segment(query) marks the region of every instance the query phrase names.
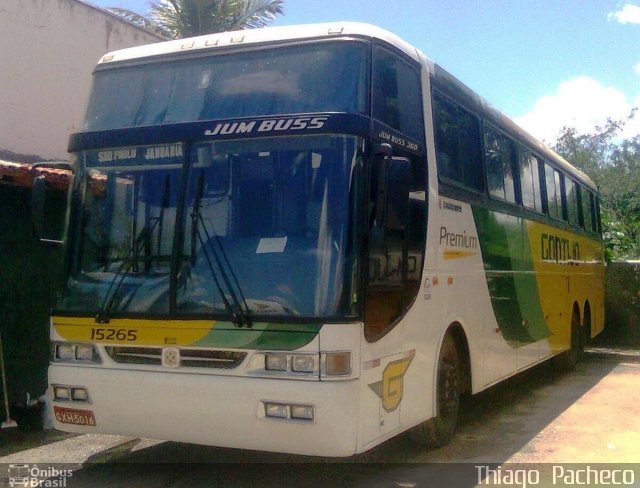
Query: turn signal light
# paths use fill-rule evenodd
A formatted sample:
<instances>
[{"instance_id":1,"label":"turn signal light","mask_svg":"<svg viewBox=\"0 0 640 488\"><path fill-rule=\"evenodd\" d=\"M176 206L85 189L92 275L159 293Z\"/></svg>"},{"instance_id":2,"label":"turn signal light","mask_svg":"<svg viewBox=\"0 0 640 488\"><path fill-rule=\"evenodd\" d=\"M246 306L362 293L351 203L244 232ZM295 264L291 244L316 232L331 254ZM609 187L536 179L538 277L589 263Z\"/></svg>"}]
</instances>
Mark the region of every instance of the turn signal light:
<instances>
[{"instance_id":1,"label":"turn signal light","mask_svg":"<svg viewBox=\"0 0 640 488\"><path fill-rule=\"evenodd\" d=\"M338 376L349 375L351 372L351 356L350 352L347 351L343 352L336 352L324 353L322 354L323 360L323 375L330 376Z\"/></svg>"}]
</instances>

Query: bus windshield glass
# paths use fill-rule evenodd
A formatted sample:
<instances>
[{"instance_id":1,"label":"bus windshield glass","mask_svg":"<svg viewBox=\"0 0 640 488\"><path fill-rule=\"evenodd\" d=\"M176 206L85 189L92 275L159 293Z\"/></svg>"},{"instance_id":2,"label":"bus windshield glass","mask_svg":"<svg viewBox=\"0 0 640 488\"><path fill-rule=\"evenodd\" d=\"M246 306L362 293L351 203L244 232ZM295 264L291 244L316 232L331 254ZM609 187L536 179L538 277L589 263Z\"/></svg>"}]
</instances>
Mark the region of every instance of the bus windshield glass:
<instances>
[{"instance_id":1,"label":"bus windshield glass","mask_svg":"<svg viewBox=\"0 0 640 488\"><path fill-rule=\"evenodd\" d=\"M366 114L368 109L368 80L367 45L356 41L340 41L246 51L174 61L141 64L133 66L99 70L95 73L94 85L84 126L85 132L175 123L269 115L321 112L338 112Z\"/></svg>"},{"instance_id":2,"label":"bus windshield glass","mask_svg":"<svg viewBox=\"0 0 640 488\"><path fill-rule=\"evenodd\" d=\"M302 318L328 318L351 317L357 313L357 257L354 233L358 202L361 139L353 136L324 135L253 139L194 143L187 155L182 145L130 148L86 152L87 172L82 229L78 229L71 274L58 307L60 311L110 315L135 313L139 314L229 317L238 308L249 316L298 316ZM182 178L187 177L186 190L180 191Z\"/></svg>"},{"instance_id":3,"label":"bus windshield glass","mask_svg":"<svg viewBox=\"0 0 640 488\"><path fill-rule=\"evenodd\" d=\"M97 313L121 310L160 313L169 312L169 288L172 252L180 182L184 160L182 144L160 146L134 147L84 152L82 160L86 166L82 226L78 231L79 236L73 244L73 272L67 282L60 307L72 311Z\"/></svg>"},{"instance_id":4,"label":"bus windshield glass","mask_svg":"<svg viewBox=\"0 0 640 488\"><path fill-rule=\"evenodd\" d=\"M355 269L356 259L350 237L355 209L350 208L350 195L355 189L352 174L358 165L357 138L342 136L314 136L205 143L194 146L194 160L187 199L187 224L183 255L189 257L188 271L183 271L183 284L178 291L178 311L191 314L224 310L223 294L232 297L234 285L240 290L237 298L250 313L259 315L290 314L311 317L344 316L351 314L351 279ZM215 293L219 286L224 292Z\"/></svg>"}]
</instances>

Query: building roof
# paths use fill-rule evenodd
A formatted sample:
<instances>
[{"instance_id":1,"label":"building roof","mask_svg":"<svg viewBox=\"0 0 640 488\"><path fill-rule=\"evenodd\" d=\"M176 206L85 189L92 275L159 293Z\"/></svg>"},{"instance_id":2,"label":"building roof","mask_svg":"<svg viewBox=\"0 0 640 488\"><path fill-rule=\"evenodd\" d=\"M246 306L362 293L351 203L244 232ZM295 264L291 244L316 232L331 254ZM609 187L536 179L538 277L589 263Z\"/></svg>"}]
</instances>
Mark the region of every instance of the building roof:
<instances>
[{"instance_id":1,"label":"building roof","mask_svg":"<svg viewBox=\"0 0 640 488\"><path fill-rule=\"evenodd\" d=\"M19 163L0 160L0 185L5 185L29 188L33 187L33 180L39 176L44 176L46 179L47 188L62 191L66 191L70 183L72 174L71 169L63 169L62 165L68 165L68 163L59 163L51 162L30 164L28 163ZM57 167L45 166L40 165L54 165Z\"/></svg>"}]
</instances>

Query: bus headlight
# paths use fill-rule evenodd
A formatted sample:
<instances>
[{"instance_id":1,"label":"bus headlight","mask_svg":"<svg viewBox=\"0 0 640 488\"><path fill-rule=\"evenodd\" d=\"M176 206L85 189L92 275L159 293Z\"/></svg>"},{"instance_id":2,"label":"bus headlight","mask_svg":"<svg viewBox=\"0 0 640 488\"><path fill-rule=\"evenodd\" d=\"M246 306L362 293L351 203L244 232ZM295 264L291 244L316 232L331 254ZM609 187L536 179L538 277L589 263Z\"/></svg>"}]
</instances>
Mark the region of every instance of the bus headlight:
<instances>
[{"instance_id":1,"label":"bus headlight","mask_svg":"<svg viewBox=\"0 0 640 488\"><path fill-rule=\"evenodd\" d=\"M101 363L101 359L95 345L91 344L81 343L77 344L73 343L59 342L54 342L52 345L52 361L57 362L77 362L86 363L90 362L95 363Z\"/></svg>"},{"instance_id":2,"label":"bus headlight","mask_svg":"<svg viewBox=\"0 0 640 488\"><path fill-rule=\"evenodd\" d=\"M73 344L63 343L54 345L55 351L54 359L59 360L65 360L70 361L75 359L75 347Z\"/></svg>"},{"instance_id":3,"label":"bus headlight","mask_svg":"<svg viewBox=\"0 0 640 488\"><path fill-rule=\"evenodd\" d=\"M89 400L88 392L85 388L77 387L71 389L71 398L73 401L84 402L88 402Z\"/></svg>"},{"instance_id":4,"label":"bus headlight","mask_svg":"<svg viewBox=\"0 0 640 488\"><path fill-rule=\"evenodd\" d=\"M308 374L318 374L318 353L287 353L273 352L264 354L264 369L268 372L276 372Z\"/></svg>"},{"instance_id":5,"label":"bus headlight","mask_svg":"<svg viewBox=\"0 0 640 488\"><path fill-rule=\"evenodd\" d=\"M314 420L314 407L311 405L306 405L283 402L262 401L264 408L264 417L275 419L294 420L300 421L300 420L309 422Z\"/></svg>"},{"instance_id":6,"label":"bus headlight","mask_svg":"<svg viewBox=\"0 0 640 488\"><path fill-rule=\"evenodd\" d=\"M288 362L288 358L286 354L270 353L265 355L265 369L271 371L287 371Z\"/></svg>"},{"instance_id":7,"label":"bus headlight","mask_svg":"<svg viewBox=\"0 0 640 488\"><path fill-rule=\"evenodd\" d=\"M350 379L353 371L351 351L322 351L318 353L308 352L288 352L274 351L272 352L256 352L252 357L247 366L248 374L261 375L269 377L288 378L303 380L343 380Z\"/></svg>"},{"instance_id":8,"label":"bus headlight","mask_svg":"<svg viewBox=\"0 0 640 488\"><path fill-rule=\"evenodd\" d=\"M288 418L288 406L284 404L272 403L265 403L265 416L275 418Z\"/></svg>"},{"instance_id":9,"label":"bus headlight","mask_svg":"<svg viewBox=\"0 0 640 488\"><path fill-rule=\"evenodd\" d=\"M69 401L71 398L70 388L69 388L65 386L53 386L54 400L59 401Z\"/></svg>"},{"instance_id":10,"label":"bus headlight","mask_svg":"<svg viewBox=\"0 0 640 488\"><path fill-rule=\"evenodd\" d=\"M53 393L53 400L60 402L68 402L91 403L90 397L87 388L81 386L63 385L51 385Z\"/></svg>"},{"instance_id":11,"label":"bus headlight","mask_svg":"<svg viewBox=\"0 0 640 488\"><path fill-rule=\"evenodd\" d=\"M314 410L313 406L307 405L290 405L290 414L292 419L305 420L314 420Z\"/></svg>"},{"instance_id":12,"label":"bus headlight","mask_svg":"<svg viewBox=\"0 0 640 488\"><path fill-rule=\"evenodd\" d=\"M309 354L292 355L291 367L292 371L297 372L308 373L312 373L316 371L316 355Z\"/></svg>"},{"instance_id":13,"label":"bus headlight","mask_svg":"<svg viewBox=\"0 0 640 488\"><path fill-rule=\"evenodd\" d=\"M89 344L77 344L75 354L75 359L80 360L89 361L93 360L94 354L94 346Z\"/></svg>"}]
</instances>

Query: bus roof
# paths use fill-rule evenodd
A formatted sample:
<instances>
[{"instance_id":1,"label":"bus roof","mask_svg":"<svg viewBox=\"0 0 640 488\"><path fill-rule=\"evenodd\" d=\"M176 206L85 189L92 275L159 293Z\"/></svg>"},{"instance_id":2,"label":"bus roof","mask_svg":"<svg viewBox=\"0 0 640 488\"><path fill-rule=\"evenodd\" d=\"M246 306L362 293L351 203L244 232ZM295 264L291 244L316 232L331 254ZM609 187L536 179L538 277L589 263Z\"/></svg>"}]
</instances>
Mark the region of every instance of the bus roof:
<instances>
[{"instance_id":1,"label":"bus roof","mask_svg":"<svg viewBox=\"0 0 640 488\"><path fill-rule=\"evenodd\" d=\"M585 174L531 135L452 75L424 55L421 51L387 30L366 23L350 22L333 22L329 23L272 27L225 32L150 44L109 52L98 61L98 68L114 63L131 62L169 55L176 55L200 53L221 49L299 40L320 39L349 36L379 39L393 46L424 66L434 80L434 84L481 116L486 118L518 140L523 142L532 150L596 192L596 187L592 180Z\"/></svg>"},{"instance_id":2,"label":"bus roof","mask_svg":"<svg viewBox=\"0 0 640 488\"><path fill-rule=\"evenodd\" d=\"M394 34L381 28L366 23L348 22L334 22L328 23L260 28L225 32L150 44L115 51L105 54L100 60L98 65L108 63L180 53L212 50L249 45L294 40L319 39L353 35L359 37L377 38L387 42L399 49L418 62L423 61L424 56L420 55L418 50Z\"/></svg>"}]
</instances>

